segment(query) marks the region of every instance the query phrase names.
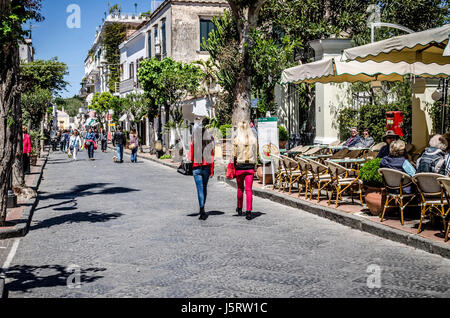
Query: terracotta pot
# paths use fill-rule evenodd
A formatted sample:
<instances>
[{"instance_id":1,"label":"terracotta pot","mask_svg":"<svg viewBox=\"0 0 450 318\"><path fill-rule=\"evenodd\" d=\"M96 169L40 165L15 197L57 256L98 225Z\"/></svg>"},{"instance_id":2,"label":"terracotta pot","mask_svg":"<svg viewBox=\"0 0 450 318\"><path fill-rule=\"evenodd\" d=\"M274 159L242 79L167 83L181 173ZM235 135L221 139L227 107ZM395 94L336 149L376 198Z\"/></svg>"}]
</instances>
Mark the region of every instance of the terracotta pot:
<instances>
[{"instance_id":1,"label":"terracotta pot","mask_svg":"<svg viewBox=\"0 0 450 318\"><path fill-rule=\"evenodd\" d=\"M380 215L383 210L384 204L386 198L385 189L383 188L379 188L367 186L364 186L365 201L367 206L369 209L372 215L376 216Z\"/></svg>"},{"instance_id":2,"label":"terracotta pot","mask_svg":"<svg viewBox=\"0 0 450 318\"><path fill-rule=\"evenodd\" d=\"M266 170L265 179L265 184L273 184L273 178L271 173L267 173L267 171ZM259 165L257 169L257 174L258 178L262 184L263 180L262 165ZM268 169L267 166L266 169Z\"/></svg>"},{"instance_id":3,"label":"terracotta pot","mask_svg":"<svg viewBox=\"0 0 450 318\"><path fill-rule=\"evenodd\" d=\"M286 149L286 147L287 141L279 141L279 149Z\"/></svg>"}]
</instances>

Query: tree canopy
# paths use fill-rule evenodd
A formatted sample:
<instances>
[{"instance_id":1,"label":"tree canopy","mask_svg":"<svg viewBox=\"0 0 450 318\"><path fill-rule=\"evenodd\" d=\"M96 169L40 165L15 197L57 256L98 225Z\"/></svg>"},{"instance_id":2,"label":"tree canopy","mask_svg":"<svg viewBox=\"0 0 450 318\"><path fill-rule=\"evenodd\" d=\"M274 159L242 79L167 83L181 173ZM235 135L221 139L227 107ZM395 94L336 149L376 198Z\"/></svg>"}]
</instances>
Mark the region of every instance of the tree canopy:
<instances>
[{"instance_id":1,"label":"tree canopy","mask_svg":"<svg viewBox=\"0 0 450 318\"><path fill-rule=\"evenodd\" d=\"M65 90L68 84L63 78L68 74L68 68L65 63L58 61L57 56L49 60L38 60L28 63L22 63L20 69L21 79L30 82L29 90L33 91L37 88L49 90L54 94L58 95L60 91Z\"/></svg>"}]
</instances>

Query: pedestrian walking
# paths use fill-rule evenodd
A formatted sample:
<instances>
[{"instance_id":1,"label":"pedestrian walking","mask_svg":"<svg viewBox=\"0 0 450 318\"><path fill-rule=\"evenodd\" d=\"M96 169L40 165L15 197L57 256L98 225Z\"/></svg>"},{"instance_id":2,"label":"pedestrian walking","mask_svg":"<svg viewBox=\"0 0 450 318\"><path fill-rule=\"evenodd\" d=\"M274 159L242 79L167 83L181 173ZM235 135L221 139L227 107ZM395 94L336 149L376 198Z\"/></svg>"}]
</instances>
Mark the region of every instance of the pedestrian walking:
<instances>
[{"instance_id":1,"label":"pedestrian walking","mask_svg":"<svg viewBox=\"0 0 450 318\"><path fill-rule=\"evenodd\" d=\"M69 145L70 135L68 130L65 130L64 133L65 142L64 143L64 152L67 152Z\"/></svg>"},{"instance_id":2,"label":"pedestrian walking","mask_svg":"<svg viewBox=\"0 0 450 318\"><path fill-rule=\"evenodd\" d=\"M114 134L113 143L114 147L116 147L117 159L116 163L123 163L123 154L124 146L126 143L126 137L124 133L123 132L123 128L119 126L119 130Z\"/></svg>"},{"instance_id":3,"label":"pedestrian walking","mask_svg":"<svg viewBox=\"0 0 450 318\"><path fill-rule=\"evenodd\" d=\"M31 145L31 139L30 135L28 135L27 131L27 127L23 126L22 130L23 134L23 170L24 174L29 174L30 172L30 163Z\"/></svg>"},{"instance_id":4,"label":"pedestrian walking","mask_svg":"<svg viewBox=\"0 0 450 318\"><path fill-rule=\"evenodd\" d=\"M201 124L195 127L193 133L191 143L190 142L189 158L193 165L193 175L197 190L198 199L200 210L200 220L207 220L207 215L205 211L205 205L207 197L207 189L209 178L214 177L214 141L212 136L206 128L207 122L205 119Z\"/></svg>"},{"instance_id":5,"label":"pedestrian walking","mask_svg":"<svg viewBox=\"0 0 450 318\"><path fill-rule=\"evenodd\" d=\"M60 130L58 134L58 138L60 145L60 151L63 152L64 152L66 139L65 138L63 130Z\"/></svg>"},{"instance_id":6,"label":"pedestrian walking","mask_svg":"<svg viewBox=\"0 0 450 318\"><path fill-rule=\"evenodd\" d=\"M101 140L101 146L102 152L107 152L107 145L108 139L107 132L103 129L102 128L100 136Z\"/></svg>"},{"instance_id":7,"label":"pedestrian walking","mask_svg":"<svg viewBox=\"0 0 450 318\"><path fill-rule=\"evenodd\" d=\"M85 143L85 148L89 149L88 150L88 156L90 160L95 160L94 157L94 151L97 147L96 146L96 142L97 140L92 128L89 128L89 132L86 134Z\"/></svg>"},{"instance_id":8,"label":"pedestrian walking","mask_svg":"<svg viewBox=\"0 0 450 318\"><path fill-rule=\"evenodd\" d=\"M255 167L257 163L257 140L248 122L240 122L238 125L237 134L233 142L233 151L235 166L237 185L237 207L236 211L239 215L243 215L243 208L244 190L246 194L246 219L250 221L253 217L252 212L252 205L253 197L252 190L255 171Z\"/></svg>"},{"instance_id":9,"label":"pedestrian walking","mask_svg":"<svg viewBox=\"0 0 450 318\"><path fill-rule=\"evenodd\" d=\"M69 143L69 150L72 156L75 161L77 160L77 155L79 150L82 145L82 143L78 130L75 130L73 135L71 137Z\"/></svg>"},{"instance_id":10,"label":"pedestrian walking","mask_svg":"<svg viewBox=\"0 0 450 318\"><path fill-rule=\"evenodd\" d=\"M131 157L131 162L133 163L137 163L137 155L139 144L138 137L136 132L133 128L130 133L130 139L129 148L131 151L132 152Z\"/></svg>"}]
</instances>

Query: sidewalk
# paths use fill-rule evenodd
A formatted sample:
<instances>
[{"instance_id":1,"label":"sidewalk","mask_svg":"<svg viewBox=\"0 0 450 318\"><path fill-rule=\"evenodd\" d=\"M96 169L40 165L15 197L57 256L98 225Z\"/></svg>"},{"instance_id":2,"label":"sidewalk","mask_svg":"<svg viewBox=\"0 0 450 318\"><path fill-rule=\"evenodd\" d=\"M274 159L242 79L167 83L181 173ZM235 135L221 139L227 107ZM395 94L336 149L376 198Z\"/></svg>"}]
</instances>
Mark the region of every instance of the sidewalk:
<instances>
[{"instance_id":1,"label":"sidewalk","mask_svg":"<svg viewBox=\"0 0 450 318\"><path fill-rule=\"evenodd\" d=\"M149 153L143 153L139 151L137 155L138 159L142 159L151 161L176 169L180 166L180 163L174 162L170 159L158 159L156 155L152 155ZM112 151L112 155L115 155L117 149L110 144L108 144L108 149ZM124 148L124 154L131 155L131 150L127 149Z\"/></svg>"},{"instance_id":2,"label":"sidewalk","mask_svg":"<svg viewBox=\"0 0 450 318\"><path fill-rule=\"evenodd\" d=\"M15 225L6 227L0 227L0 239L19 237L23 236L27 234L32 215L38 201L37 196L27 201L17 201L17 207L9 210L7 216L6 221ZM42 154L43 157L37 159L37 166L31 166L31 173L25 176L26 185L37 191L38 188L41 181L44 168L47 162L48 155L48 151L44 151Z\"/></svg>"}]
</instances>

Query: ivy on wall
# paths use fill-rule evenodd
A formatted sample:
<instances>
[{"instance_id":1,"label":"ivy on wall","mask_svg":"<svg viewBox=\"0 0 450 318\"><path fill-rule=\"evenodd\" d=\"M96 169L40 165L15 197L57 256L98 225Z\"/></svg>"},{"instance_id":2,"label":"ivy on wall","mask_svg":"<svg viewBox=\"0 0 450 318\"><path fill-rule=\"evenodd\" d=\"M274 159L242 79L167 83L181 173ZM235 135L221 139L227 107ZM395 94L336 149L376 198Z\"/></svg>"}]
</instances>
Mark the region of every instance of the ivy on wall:
<instances>
[{"instance_id":1,"label":"ivy on wall","mask_svg":"<svg viewBox=\"0 0 450 318\"><path fill-rule=\"evenodd\" d=\"M105 52L105 57L109 72L108 88L111 92L115 92L116 83L119 83L120 79L120 53L119 46L126 38L126 25L119 23L112 23L105 26L105 33L101 40L101 43L104 48Z\"/></svg>"}]
</instances>

